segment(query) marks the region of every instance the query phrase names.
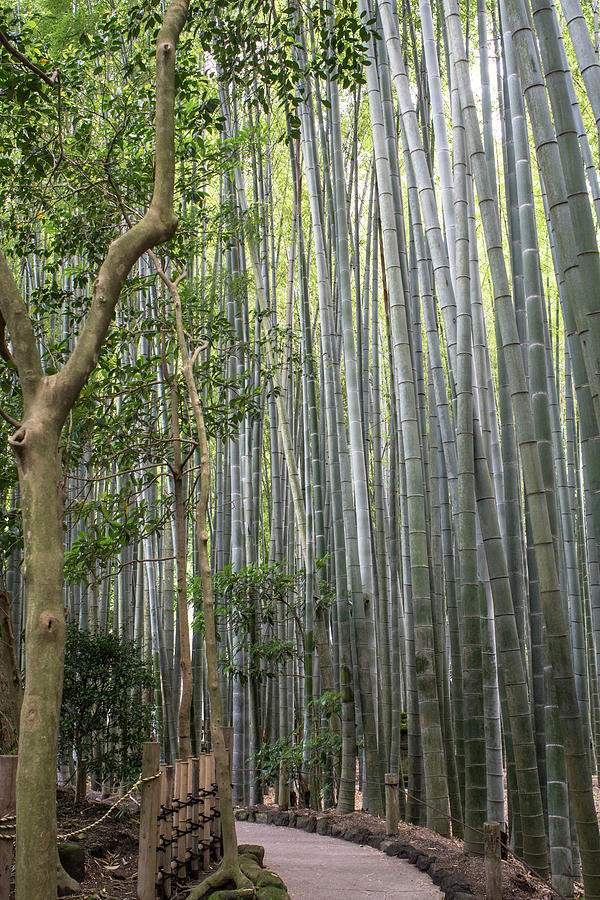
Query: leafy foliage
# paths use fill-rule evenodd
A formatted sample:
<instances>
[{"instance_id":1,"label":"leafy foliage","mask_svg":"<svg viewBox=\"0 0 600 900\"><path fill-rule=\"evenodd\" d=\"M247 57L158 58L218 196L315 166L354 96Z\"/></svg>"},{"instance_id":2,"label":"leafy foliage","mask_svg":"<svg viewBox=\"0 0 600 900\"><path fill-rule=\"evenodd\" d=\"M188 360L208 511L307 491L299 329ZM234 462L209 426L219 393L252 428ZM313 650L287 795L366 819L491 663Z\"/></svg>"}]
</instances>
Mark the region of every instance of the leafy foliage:
<instances>
[{"instance_id":1,"label":"leafy foliage","mask_svg":"<svg viewBox=\"0 0 600 900\"><path fill-rule=\"evenodd\" d=\"M141 659L138 649L134 643L113 633L90 634L70 625L67 632L63 695L60 719L59 755L62 760L70 759L74 749L79 759L94 760L94 766L100 778L115 781L133 780L139 773L141 765L141 742L149 738L152 721L153 706L143 698L145 693L152 697L153 677L150 666Z\"/></svg>"},{"instance_id":2,"label":"leafy foliage","mask_svg":"<svg viewBox=\"0 0 600 900\"><path fill-rule=\"evenodd\" d=\"M294 733L264 744L253 754L252 759L266 785L274 785L278 779L281 766L288 774L289 780L301 784L306 778L309 771L318 771L331 765L332 760L339 760L341 749L341 736L333 731L317 731L305 741L301 740L298 728ZM339 714L341 695L331 692L327 692L310 704L319 719L321 711L329 715L334 711Z\"/></svg>"},{"instance_id":3,"label":"leafy foliage","mask_svg":"<svg viewBox=\"0 0 600 900\"><path fill-rule=\"evenodd\" d=\"M293 618L301 635L302 631L303 602L299 598L299 587L304 577L303 570L290 575L284 564L255 563L235 572L231 564L225 567L213 576L217 615L226 615L236 639L230 653L224 653L222 659L226 672L244 681L249 678L262 679L275 676L286 662L297 655L296 643L279 638L277 627L283 614ZM243 670L235 664L235 657L242 648L249 657ZM203 629L203 615L200 609L194 620L194 628Z\"/></svg>"}]
</instances>

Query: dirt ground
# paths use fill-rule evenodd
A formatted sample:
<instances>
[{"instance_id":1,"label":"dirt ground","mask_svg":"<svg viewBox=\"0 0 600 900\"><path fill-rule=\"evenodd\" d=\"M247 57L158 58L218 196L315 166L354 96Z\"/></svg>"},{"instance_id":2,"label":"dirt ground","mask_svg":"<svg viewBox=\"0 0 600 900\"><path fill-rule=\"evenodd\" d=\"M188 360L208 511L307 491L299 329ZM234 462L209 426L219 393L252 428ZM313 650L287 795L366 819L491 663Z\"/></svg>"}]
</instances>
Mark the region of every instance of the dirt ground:
<instances>
[{"instance_id":1,"label":"dirt ground","mask_svg":"<svg viewBox=\"0 0 600 900\"><path fill-rule=\"evenodd\" d=\"M106 818L89 830L69 838L70 841L80 843L86 850L86 878L82 885L82 892L74 897L90 900L136 900L139 811L133 802L126 801ZM58 827L60 835L68 835L96 822L107 812L111 802L88 799L83 805L75 805L73 792L69 790L59 790L57 796Z\"/></svg>"}]
</instances>

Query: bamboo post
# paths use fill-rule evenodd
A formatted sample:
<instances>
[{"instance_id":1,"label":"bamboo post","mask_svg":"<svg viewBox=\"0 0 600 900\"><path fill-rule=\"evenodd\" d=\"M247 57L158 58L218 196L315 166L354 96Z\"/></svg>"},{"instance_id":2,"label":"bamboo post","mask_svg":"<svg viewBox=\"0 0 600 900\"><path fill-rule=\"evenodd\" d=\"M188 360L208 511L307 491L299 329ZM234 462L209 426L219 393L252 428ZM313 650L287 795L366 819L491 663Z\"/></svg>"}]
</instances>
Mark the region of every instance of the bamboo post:
<instances>
[{"instance_id":1,"label":"bamboo post","mask_svg":"<svg viewBox=\"0 0 600 900\"><path fill-rule=\"evenodd\" d=\"M385 799L386 821L386 830L388 834L395 834L398 828L399 814L398 777L398 773L385 773Z\"/></svg>"},{"instance_id":2,"label":"bamboo post","mask_svg":"<svg viewBox=\"0 0 600 900\"><path fill-rule=\"evenodd\" d=\"M484 827L485 839L484 844L486 879L486 896L487 900L501 900L502 896L501 844L501 827L499 823L493 822L485 822Z\"/></svg>"},{"instance_id":3,"label":"bamboo post","mask_svg":"<svg viewBox=\"0 0 600 900\"><path fill-rule=\"evenodd\" d=\"M189 756L185 763L184 777L185 779L185 798L188 805L185 810L185 828L186 834L185 839L185 848L184 857L187 877L191 872L191 866L194 834L193 827L193 818L195 806L192 802L194 798L192 787L192 779L193 775L192 768L192 758Z\"/></svg>"},{"instance_id":4,"label":"bamboo post","mask_svg":"<svg viewBox=\"0 0 600 900\"><path fill-rule=\"evenodd\" d=\"M160 770L160 745L155 742L143 742L141 804L140 815L138 870L137 893L138 900L155 900L156 894L156 887L155 878L157 862L157 819L159 811L161 787Z\"/></svg>"},{"instance_id":5,"label":"bamboo post","mask_svg":"<svg viewBox=\"0 0 600 900\"><path fill-rule=\"evenodd\" d=\"M14 819L8 817L14 817L16 805L16 777L18 757L14 755L0 755L0 826L0 886L0 900L9 900L13 849L13 842L15 830L14 825Z\"/></svg>"},{"instance_id":6,"label":"bamboo post","mask_svg":"<svg viewBox=\"0 0 600 900\"><path fill-rule=\"evenodd\" d=\"M185 879L185 859L186 837L179 832L185 831L187 808L183 806L176 814L176 823L178 838L176 845L177 849L176 853L177 863L175 870L178 878ZM175 788L176 798L180 803L184 803L187 799L187 762L184 760L176 760L175 767Z\"/></svg>"},{"instance_id":7,"label":"bamboo post","mask_svg":"<svg viewBox=\"0 0 600 900\"><path fill-rule=\"evenodd\" d=\"M192 877L196 876L199 872L199 844L198 839L200 831L198 826L199 820L199 806L201 802L199 793L200 783L200 761L198 757L194 757L189 759L188 774L188 782L189 792L197 802L191 807L191 820L192 832L190 836L188 846L191 852L191 864L190 868Z\"/></svg>"},{"instance_id":8,"label":"bamboo post","mask_svg":"<svg viewBox=\"0 0 600 900\"><path fill-rule=\"evenodd\" d=\"M202 834L204 850L202 860L202 865L203 871L207 871L210 867L210 852L211 822L205 820ZM211 789L209 778L208 757L208 753L203 753L200 758L200 785L202 790L206 791ZM203 802L202 811L205 816L210 816L210 797L203 797Z\"/></svg>"},{"instance_id":9,"label":"bamboo post","mask_svg":"<svg viewBox=\"0 0 600 900\"><path fill-rule=\"evenodd\" d=\"M211 806L216 818L211 822L212 827L211 831L215 838L214 845L214 856L217 861L221 858L221 847L220 843L221 831L221 823L219 814L220 808L220 804L218 790L218 785L216 791L215 795L212 799ZM212 750L208 755L208 774L209 789L216 785L216 770L214 753Z\"/></svg>"},{"instance_id":10,"label":"bamboo post","mask_svg":"<svg viewBox=\"0 0 600 900\"><path fill-rule=\"evenodd\" d=\"M170 898L172 893L171 880L170 876L171 872L171 845L168 845L161 851L159 860L163 873L162 891L165 898ZM174 770L173 766L163 764L162 769L163 774L162 785L162 805L167 809L172 806L174 777ZM169 813L161 822L160 827L160 836L166 840L170 840L172 836L172 818Z\"/></svg>"}]
</instances>

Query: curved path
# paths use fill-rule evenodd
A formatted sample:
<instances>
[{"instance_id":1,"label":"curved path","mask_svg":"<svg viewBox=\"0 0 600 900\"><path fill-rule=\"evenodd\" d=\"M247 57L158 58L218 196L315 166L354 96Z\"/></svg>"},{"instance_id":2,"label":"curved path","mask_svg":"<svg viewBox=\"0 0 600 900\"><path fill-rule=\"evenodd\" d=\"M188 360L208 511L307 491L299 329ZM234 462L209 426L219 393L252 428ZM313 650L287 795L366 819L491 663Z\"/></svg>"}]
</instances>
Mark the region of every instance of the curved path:
<instances>
[{"instance_id":1,"label":"curved path","mask_svg":"<svg viewBox=\"0 0 600 900\"><path fill-rule=\"evenodd\" d=\"M292 900L392 900L438 900L443 896L428 876L406 861L390 857L377 850L335 838L306 833L300 830L238 821L236 827L239 843L260 843L265 849L265 866L274 870L284 881Z\"/></svg>"}]
</instances>

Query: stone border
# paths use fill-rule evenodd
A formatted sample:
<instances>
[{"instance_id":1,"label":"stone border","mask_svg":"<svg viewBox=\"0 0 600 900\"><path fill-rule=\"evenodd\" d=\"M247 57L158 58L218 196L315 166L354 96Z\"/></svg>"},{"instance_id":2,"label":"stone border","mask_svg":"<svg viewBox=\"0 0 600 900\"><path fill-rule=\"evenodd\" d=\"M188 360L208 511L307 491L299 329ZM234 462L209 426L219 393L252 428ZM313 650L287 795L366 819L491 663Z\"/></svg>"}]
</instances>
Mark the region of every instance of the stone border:
<instances>
[{"instance_id":1,"label":"stone border","mask_svg":"<svg viewBox=\"0 0 600 900\"><path fill-rule=\"evenodd\" d=\"M421 872L426 872L447 900L474 900L475 896L468 886L458 880L456 875L448 871L442 863L438 863L435 856L429 855L408 842L398 840L381 833L374 833L367 827L346 826L338 821L333 821L326 815L304 814L293 811L270 810L266 811L243 808L235 808L235 820L253 822L260 824L298 828L307 832L338 838L355 843L369 846L379 850L390 856L406 860L417 867Z\"/></svg>"}]
</instances>

